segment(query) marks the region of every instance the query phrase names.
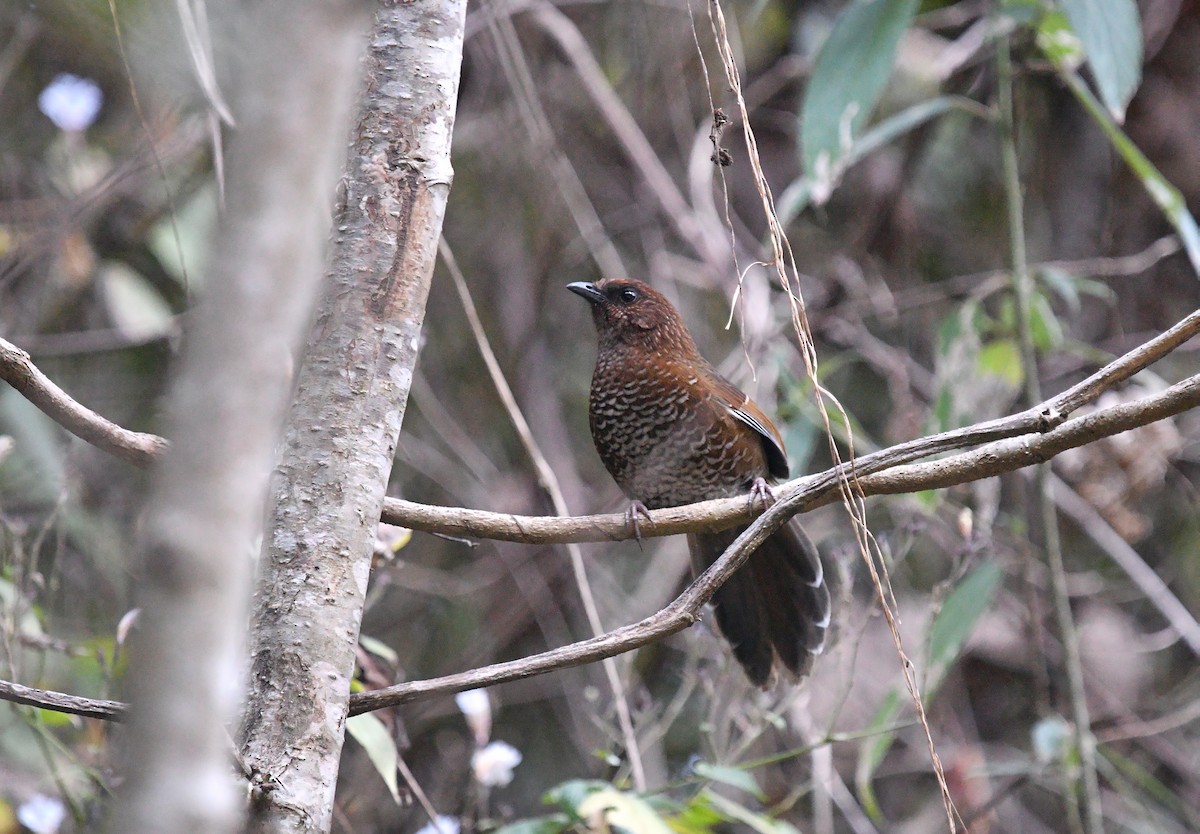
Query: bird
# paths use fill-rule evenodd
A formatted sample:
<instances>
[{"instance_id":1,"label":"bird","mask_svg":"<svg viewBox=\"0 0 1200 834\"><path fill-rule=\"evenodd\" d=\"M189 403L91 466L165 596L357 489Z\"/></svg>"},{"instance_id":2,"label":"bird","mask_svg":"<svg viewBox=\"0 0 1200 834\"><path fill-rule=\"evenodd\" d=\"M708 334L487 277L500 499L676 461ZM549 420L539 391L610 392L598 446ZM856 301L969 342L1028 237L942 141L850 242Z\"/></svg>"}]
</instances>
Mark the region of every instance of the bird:
<instances>
[{"instance_id":1,"label":"bird","mask_svg":"<svg viewBox=\"0 0 1200 834\"><path fill-rule=\"evenodd\" d=\"M571 282L566 288L589 302L599 345L589 393L589 424L594 445L604 465L631 504L628 515L635 528L639 512L749 493L765 499L770 483L789 477L789 467L782 437L772 422L753 401L701 356L680 314L665 296L643 282L626 278L608 278L593 282ZM798 521L791 519L765 541L713 596L717 625L750 682L763 689L773 685L784 671L797 681L807 675L823 648L830 621L830 596L818 552ZM687 535L693 568L698 574L714 562L743 530L744 526L715 533L694 533Z\"/></svg>"}]
</instances>

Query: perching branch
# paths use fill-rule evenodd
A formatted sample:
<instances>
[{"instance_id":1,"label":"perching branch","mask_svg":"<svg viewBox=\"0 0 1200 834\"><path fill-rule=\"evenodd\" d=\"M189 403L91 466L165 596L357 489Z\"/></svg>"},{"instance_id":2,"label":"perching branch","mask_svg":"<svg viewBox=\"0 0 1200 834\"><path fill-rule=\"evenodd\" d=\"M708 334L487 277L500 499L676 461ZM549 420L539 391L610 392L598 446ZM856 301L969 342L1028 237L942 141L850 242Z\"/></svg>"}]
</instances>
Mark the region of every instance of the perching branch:
<instances>
[{"instance_id":1,"label":"perching branch","mask_svg":"<svg viewBox=\"0 0 1200 834\"><path fill-rule=\"evenodd\" d=\"M517 680L622 653L670 635L696 622L703 606L724 581L743 564L749 554L790 517L803 510L838 500L839 479L834 468L821 474L788 483L788 495L775 503L734 541L728 550L665 609L639 622L590 639L524 658L429 680L409 682L352 697L351 715L442 694ZM1007 439L941 461L898 467L856 479L864 495L907 493L933 488L942 488L997 475L1048 460L1060 452L1162 419L1200 405L1200 374L1151 396L1071 420L1040 436ZM728 499L749 511L745 498ZM623 521L623 516L602 516L597 519ZM727 502L707 502L687 509Z\"/></svg>"},{"instance_id":2,"label":"perching branch","mask_svg":"<svg viewBox=\"0 0 1200 834\"><path fill-rule=\"evenodd\" d=\"M713 591L745 559L738 544L750 536L759 542L787 516L836 501L842 470L849 470L864 496L906 493L966 483L1042 462L1064 451L1177 414L1200 404L1200 377L1192 377L1158 394L1065 422L1066 416L1200 333L1200 311L1194 312L1160 335L1130 351L1056 397L1015 415L899 444L818 474L776 487L777 504L740 537L732 549L671 605L652 617L601 636L526 658L428 681L418 681L352 697L351 714L355 714L440 693L518 679L619 654L675 632L692 623ZM549 543L620 540L632 537L623 514L574 517L519 516L385 499L381 520L429 532L529 543ZM146 466L160 455L166 443L159 437L128 432L76 404L33 366L27 354L0 339L0 375L69 431L132 464ZM653 536L718 530L751 520L754 510L743 497L651 511L640 533ZM990 445L938 461L916 464L918 459L983 443ZM78 712L60 703L38 702L44 708ZM13 700L10 693L0 688L0 699Z\"/></svg>"},{"instance_id":3,"label":"perching branch","mask_svg":"<svg viewBox=\"0 0 1200 834\"><path fill-rule=\"evenodd\" d=\"M836 471L828 471L791 482L777 490L780 499L736 540L729 550L672 603L650 617L596 637L523 658L438 678L411 682L351 696L350 715L453 692L526 678L620 654L679 631L695 622L704 603L765 538L792 515L838 500ZM864 495L899 494L952 486L999 475L1051 459L1061 452L1173 416L1200 405L1200 378L1198 374L1151 396L1107 408L1066 422L1043 435L1005 439L939 461L899 466L859 477L857 483ZM601 540L626 537L623 514L555 519L472 512L474 529L523 530L534 535L533 541ZM723 527L733 520L749 520L752 511L743 497L650 512L655 536ZM119 721L126 706L119 702L94 700L0 682L0 698L42 708ZM461 521L463 510L414 506L441 525L448 517Z\"/></svg>"},{"instance_id":4,"label":"perching branch","mask_svg":"<svg viewBox=\"0 0 1200 834\"><path fill-rule=\"evenodd\" d=\"M974 445L1045 431L1061 424L1068 415L1200 333L1200 309L1155 338L1130 351L1061 394L1016 415L912 440L858 458L844 466L858 477L864 489L874 482L865 476L910 463L921 458ZM437 507L391 498L385 500L382 521L437 534L527 543L551 543L622 540L634 537L623 514L572 517L520 516L459 508ZM754 518L746 500L735 497L680 507L650 511L647 523L639 526L642 535L661 536L692 532L714 532ZM838 482L838 467L819 474L791 481L775 488L776 497L786 500L816 481L832 486ZM894 494L975 480L954 474L948 484L906 485L865 494ZM837 497L831 489L823 489L820 496L804 503L807 510L833 502ZM943 467L958 457L937 464ZM1146 424L1139 423L1110 433Z\"/></svg>"}]
</instances>

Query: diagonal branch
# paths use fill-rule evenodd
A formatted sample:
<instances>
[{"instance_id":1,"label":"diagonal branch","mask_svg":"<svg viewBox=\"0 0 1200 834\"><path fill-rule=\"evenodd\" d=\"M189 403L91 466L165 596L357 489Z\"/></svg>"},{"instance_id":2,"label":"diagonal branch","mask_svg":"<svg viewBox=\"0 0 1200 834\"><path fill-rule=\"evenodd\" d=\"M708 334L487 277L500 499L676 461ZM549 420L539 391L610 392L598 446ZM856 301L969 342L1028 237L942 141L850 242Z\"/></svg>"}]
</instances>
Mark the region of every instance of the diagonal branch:
<instances>
[{"instance_id":1,"label":"diagonal branch","mask_svg":"<svg viewBox=\"0 0 1200 834\"><path fill-rule=\"evenodd\" d=\"M839 480L832 469L820 475L789 483L790 494L775 503L735 540L727 551L666 608L637 623L614 630L605 635L516 660L433 679L409 682L352 697L351 715L433 696L521 679L623 653L677 632L699 620L701 609L711 596L763 541L791 516L817 505L838 500ZM1200 405L1200 375L1194 376L1157 394L1071 420L1042 435L1007 439L944 460L906 466L857 478L863 495L903 493L950 486L993 476L1049 460L1060 452L1162 419ZM745 499L732 499L746 505Z\"/></svg>"},{"instance_id":2,"label":"diagonal branch","mask_svg":"<svg viewBox=\"0 0 1200 834\"><path fill-rule=\"evenodd\" d=\"M792 515L837 500L838 478L830 471L789 483L788 492L736 539L727 552L666 608L638 622L596 637L523 658L433 679L409 682L351 697L350 714L356 714L462 690L518 680L614 656L678 632L698 620L702 606L757 546ZM1045 434L1003 440L938 461L902 466L861 476L857 481L865 495L899 494L952 486L1002 474L1048 460L1062 452L1169 417L1200 405L1200 378L1198 374L1156 394L1070 420ZM120 702L95 700L0 682L0 699L92 717L121 720L126 706ZM658 534L700 529L694 519L686 524L668 518L673 514L696 513L711 506L737 504L749 516L744 499L732 499L652 512ZM623 533L623 515L552 519L557 522L582 522L591 529L610 527L617 538ZM516 517L488 514L502 520Z\"/></svg>"}]
</instances>

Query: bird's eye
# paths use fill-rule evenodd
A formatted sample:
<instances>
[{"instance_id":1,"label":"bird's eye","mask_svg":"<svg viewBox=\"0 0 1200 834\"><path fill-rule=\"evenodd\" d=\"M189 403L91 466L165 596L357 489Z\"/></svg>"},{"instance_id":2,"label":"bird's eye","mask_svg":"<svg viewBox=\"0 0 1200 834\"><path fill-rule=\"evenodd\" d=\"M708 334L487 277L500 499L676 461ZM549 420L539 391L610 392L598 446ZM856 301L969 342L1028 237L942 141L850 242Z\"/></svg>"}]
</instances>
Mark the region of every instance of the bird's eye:
<instances>
[{"instance_id":1,"label":"bird's eye","mask_svg":"<svg viewBox=\"0 0 1200 834\"><path fill-rule=\"evenodd\" d=\"M633 302L639 298L639 294L636 289L627 287L620 291L619 296L622 302L627 304Z\"/></svg>"}]
</instances>

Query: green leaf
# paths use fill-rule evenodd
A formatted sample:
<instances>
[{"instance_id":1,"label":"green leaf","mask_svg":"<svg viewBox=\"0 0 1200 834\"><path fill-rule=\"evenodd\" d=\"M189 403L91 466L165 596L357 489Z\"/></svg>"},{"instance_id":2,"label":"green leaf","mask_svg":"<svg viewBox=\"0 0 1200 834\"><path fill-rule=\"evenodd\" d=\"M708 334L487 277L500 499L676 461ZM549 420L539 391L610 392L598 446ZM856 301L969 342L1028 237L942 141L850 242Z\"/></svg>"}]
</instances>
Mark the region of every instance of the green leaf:
<instances>
[{"instance_id":1,"label":"green leaf","mask_svg":"<svg viewBox=\"0 0 1200 834\"><path fill-rule=\"evenodd\" d=\"M1142 61L1142 39L1139 14L1135 0L1059 0L1065 15L1081 42L1102 100L1111 115L1118 123L1123 122L1126 108L1140 82Z\"/></svg>"},{"instance_id":2,"label":"green leaf","mask_svg":"<svg viewBox=\"0 0 1200 834\"><path fill-rule=\"evenodd\" d=\"M948 386L943 386L939 392L934 407L933 412L937 431L946 431L952 428L954 402L952 389Z\"/></svg>"},{"instance_id":3,"label":"green leaf","mask_svg":"<svg viewBox=\"0 0 1200 834\"><path fill-rule=\"evenodd\" d=\"M978 619L990 606L992 598L1002 577L1001 569L995 562L988 562L971 572L947 598L931 628L929 644L930 663L943 669L956 658ZM925 693L927 698L932 688L932 683Z\"/></svg>"},{"instance_id":4,"label":"green leaf","mask_svg":"<svg viewBox=\"0 0 1200 834\"><path fill-rule=\"evenodd\" d=\"M940 96L913 105L880 121L854 140L842 161L843 172L870 154L930 120L951 111L959 110L979 115L980 107L970 100L960 96ZM813 199L813 184L805 175L791 183L783 192L778 202L778 213L781 224L786 226L810 205Z\"/></svg>"},{"instance_id":5,"label":"green leaf","mask_svg":"<svg viewBox=\"0 0 1200 834\"><path fill-rule=\"evenodd\" d=\"M1043 351L1049 351L1062 344L1064 337L1063 329L1047 298L1041 292L1035 292L1031 298L1031 310L1030 331L1033 342L1037 349Z\"/></svg>"},{"instance_id":6,"label":"green leaf","mask_svg":"<svg viewBox=\"0 0 1200 834\"><path fill-rule=\"evenodd\" d=\"M727 785L750 794L761 801L765 798L755 778L747 771L738 768L698 761L693 766L693 772L698 776L707 780Z\"/></svg>"},{"instance_id":7,"label":"green leaf","mask_svg":"<svg viewBox=\"0 0 1200 834\"><path fill-rule=\"evenodd\" d=\"M62 429L17 391L6 385L0 388L0 423L13 441L13 448L0 467L0 488L5 496L19 495L27 507L52 507L60 496L66 474L62 440Z\"/></svg>"},{"instance_id":8,"label":"green leaf","mask_svg":"<svg viewBox=\"0 0 1200 834\"><path fill-rule=\"evenodd\" d=\"M1044 15L1045 7L1040 0L1001 0L1000 7L1005 16L1020 24L1031 25Z\"/></svg>"},{"instance_id":9,"label":"green leaf","mask_svg":"<svg viewBox=\"0 0 1200 834\"><path fill-rule=\"evenodd\" d=\"M747 828L760 834L798 834L797 829L793 826L787 823L753 811L734 801L713 792L705 791L706 797L715 809L735 823L740 823Z\"/></svg>"},{"instance_id":10,"label":"green leaf","mask_svg":"<svg viewBox=\"0 0 1200 834\"><path fill-rule=\"evenodd\" d=\"M544 794L543 799L544 804L555 805L576 816L580 816L579 808L589 795L596 792L610 787L607 782L596 780L569 780L550 789Z\"/></svg>"},{"instance_id":11,"label":"green leaf","mask_svg":"<svg viewBox=\"0 0 1200 834\"><path fill-rule=\"evenodd\" d=\"M1037 26L1036 42L1038 46L1054 65L1076 69L1083 63L1086 57L1082 43L1065 16L1060 11L1051 11L1043 16Z\"/></svg>"},{"instance_id":12,"label":"green leaf","mask_svg":"<svg viewBox=\"0 0 1200 834\"><path fill-rule=\"evenodd\" d=\"M709 799L711 792L702 790L693 795L686 805L668 819L669 826L678 834L710 834L717 824L730 821L727 817L713 808Z\"/></svg>"},{"instance_id":13,"label":"green leaf","mask_svg":"<svg viewBox=\"0 0 1200 834\"><path fill-rule=\"evenodd\" d=\"M811 199L819 205L826 201L844 170L854 139L861 131L883 92L891 72L899 39L909 24L918 5L917 0L853 0L840 16L817 56L802 105L800 132L804 172L811 185Z\"/></svg>"},{"instance_id":14,"label":"green leaf","mask_svg":"<svg viewBox=\"0 0 1200 834\"><path fill-rule=\"evenodd\" d=\"M946 95L919 102L895 114L883 119L862 134L854 143L850 156L846 162L847 167L928 121L951 111L961 111L978 116L986 116L987 111L971 100L961 96Z\"/></svg>"},{"instance_id":15,"label":"green leaf","mask_svg":"<svg viewBox=\"0 0 1200 834\"><path fill-rule=\"evenodd\" d=\"M916 499L921 508L927 513L932 513L938 509L943 504L942 495L942 491L937 489L922 490L912 494L912 497Z\"/></svg>"},{"instance_id":16,"label":"green leaf","mask_svg":"<svg viewBox=\"0 0 1200 834\"><path fill-rule=\"evenodd\" d=\"M1021 359L1016 342L1011 339L996 339L983 346L978 356L977 363L979 370L983 373L997 376L1014 385L1019 385L1023 377Z\"/></svg>"},{"instance_id":17,"label":"green leaf","mask_svg":"<svg viewBox=\"0 0 1200 834\"><path fill-rule=\"evenodd\" d=\"M1194 272L1200 276L1200 227L1190 213L1182 193L1170 183L1146 156L1120 128L1075 72L1060 68L1059 75L1088 113L1100 127L1114 148L1142 183L1145 190L1175 228Z\"/></svg>"},{"instance_id":18,"label":"green leaf","mask_svg":"<svg viewBox=\"0 0 1200 834\"><path fill-rule=\"evenodd\" d=\"M569 830L572 824L570 819L565 814L555 814L507 824L495 830L492 834L560 834Z\"/></svg>"},{"instance_id":19,"label":"green leaf","mask_svg":"<svg viewBox=\"0 0 1200 834\"><path fill-rule=\"evenodd\" d=\"M619 828L634 834L673 834L670 828L646 801L634 795L608 787L588 795L578 807L578 812L581 817L592 819L598 817L603 819L611 828Z\"/></svg>"},{"instance_id":20,"label":"green leaf","mask_svg":"<svg viewBox=\"0 0 1200 834\"><path fill-rule=\"evenodd\" d=\"M929 641L930 664L936 667L934 675L929 676L922 700L928 705L936 691L946 668L958 654L980 615L988 609L1002 575L999 566L988 562L971 573L947 599L931 627ZM895 731L885 729L896 724L907 698L898 688L892 688L887 694L868 725L869 730L878 732L861 750L855 773L856 788L864 809L873 820L880 822L884 819L872 785L872 777L895 741Z\"/></svg>"},{"instance_id":21,"label":"green leaf","mask_svg":"<svg viewBox=\"0 0 1200 834\"><path fill-rule=\"evenodd\" d=\"M162 264L182 286L185 272L192 291L202 284L207 270L211 236L218 218L218 201L215 187L207 187L197 191L194 197L151 229L148 239L149 246Z\"/></svg>"},{"instance_id":22,"label":"green leaf","mask_svg":"<svg viewBox=\"0 0 1200 834\"><path fill-rule=\"evenodd\" d=\"M138 273L126 266L117 262L108 262L99 269L99 278L108 311L118 331L130 339L147 339L168 334L173 326L173 312L159 293Z\"/></svg>"},{"instance_id":23,"label":"green leaf","mask_svg":"<svg viewBox=\"0 0 1200 834\"><path fill-rule=\"evenodd\" d=\"M1081 303L1080 297L1082 282L1073 274L1056 267L1048 266L1040 269L1037 273L1037 278L1066 304L1071 313L1075 314L1079 312Z\"/></svg>"},{"instance_id":24,"label":"green leaf","mask_svg":"<svg viewBox=\"0 0 1200 834\"><path fill-rule=\"evenodd\" d=\"M863 807L870 817L877 822L883 821L882 812L874 793L871 783L874 774L895 741L896 731L885 729L895 724L901 709L901 696L898 689L892 688L887 693L868 725L867 730L876 733L865 743L860 752L855 774L856 787Z\"/></svg>"},{"instance_id":25,"label":"green leaf","mask_svg":"<svg viewBox=\"0 0 1200 834\"><path fill-rule=\"evenodd\" d=\"M348 718L346 725L347 731L366 752L370 760L383 779L397 805L401 803L397 780L398 753L394 740L380 719L370 712Z\"/></svg>"},{"instance_id":26,"label":"green leaf","mask_svg":"<svg viewBox=\"0 0 1200 834\"><path fill-rule=\"evenodd\" d=\"M46 727L53 728L68 726L73 724L77 721L76 717L70 714L47 709L35 708L34 713L36 720Z\"/></svg>"}]
</instances>

